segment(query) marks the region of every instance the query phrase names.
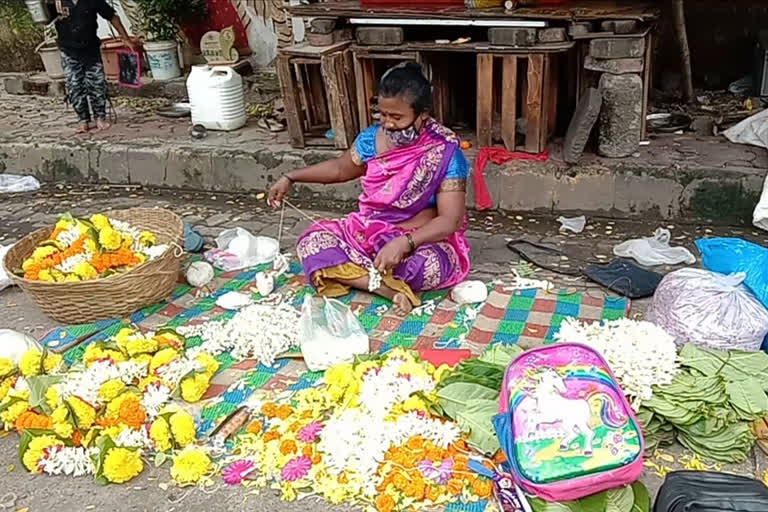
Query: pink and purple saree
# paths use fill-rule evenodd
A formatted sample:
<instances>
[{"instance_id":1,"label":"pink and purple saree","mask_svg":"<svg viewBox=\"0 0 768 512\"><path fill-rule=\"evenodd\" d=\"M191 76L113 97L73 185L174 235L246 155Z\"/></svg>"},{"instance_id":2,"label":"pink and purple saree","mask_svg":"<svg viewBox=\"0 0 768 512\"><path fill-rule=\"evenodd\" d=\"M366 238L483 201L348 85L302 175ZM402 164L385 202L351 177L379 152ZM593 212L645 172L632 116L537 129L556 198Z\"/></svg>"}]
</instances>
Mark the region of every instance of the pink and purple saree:
<instances>
[{"instance_id":1,"label":"pink and purple saree","mask_svg":"<svg viewBox=\"0 0 768 512\"><path fill-rule=\"evenodd\" d=\"M349 288L336 279L355 279L367 274L378 251L391 240L406 233L398 224L408 221L427 208L440 188L454 153L459 150L455 134L433 120L429 120L415 143L405 147L387 151L368 160L366 174L360 179L363 191L359 199L359 210L342 219L317 221L299 237L296 250L310 282L321 293L332 297L349 293ZM440 242L421 245L393 270L392 274L384 277L384 283L392 289L405 293L414 304L420 303L413 292L451 287L465 279L470 268L470 248L464 234L466 227L466 220L461 229Z\"/></svg>"}]
</instances>

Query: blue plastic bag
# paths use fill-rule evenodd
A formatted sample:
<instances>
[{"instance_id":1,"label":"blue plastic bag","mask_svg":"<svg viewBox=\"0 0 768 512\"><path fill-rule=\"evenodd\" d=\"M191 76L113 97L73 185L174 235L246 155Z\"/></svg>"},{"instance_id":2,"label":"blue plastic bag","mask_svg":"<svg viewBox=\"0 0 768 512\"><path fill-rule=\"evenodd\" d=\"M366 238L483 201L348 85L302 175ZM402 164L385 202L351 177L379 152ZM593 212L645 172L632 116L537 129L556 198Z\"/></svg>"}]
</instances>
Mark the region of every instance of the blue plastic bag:
<instances>
[{"instance_id":1,"label":"blue plastic bag","mask_svg":"<svg viewBox=\"0 0 768 512\"><path fill-rule=\"evenodd\" d=\"M744 283L761 303L768 309L768 249L759 245L737 238L712 238L696 240L696 245L702 255L702 263L708 270L724 274L744 272L747 276Z\"/></svg>"}]
</instances>

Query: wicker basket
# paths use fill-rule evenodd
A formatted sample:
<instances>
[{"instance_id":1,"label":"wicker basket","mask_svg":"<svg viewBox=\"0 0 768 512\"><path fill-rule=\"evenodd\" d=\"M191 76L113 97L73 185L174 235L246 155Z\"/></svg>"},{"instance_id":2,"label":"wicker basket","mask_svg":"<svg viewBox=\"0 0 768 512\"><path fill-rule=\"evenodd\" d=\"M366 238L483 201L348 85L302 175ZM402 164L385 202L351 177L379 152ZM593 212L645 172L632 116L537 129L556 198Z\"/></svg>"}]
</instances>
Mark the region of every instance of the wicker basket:
<instances>
[{"instance_id":1,"label":"wicker basket","mask_svg":"<svg viewBox=\"0 0 768 512\"><path fill-rule=\"evenodd\" d=\"M52 227L40 229L28 235L16 243L8 252L3 261L3 266L13 282L30 295L37 305L52 318L63 323L83 323L124 316L168 297L173 291L178 280L183 242L183 222L177 215L165 209L134 208L125 210L106 212L108 217L127 222L137 229L151 231L156 235L158 244L172 245L161 257L138 266L127 272L89 281L58 283L29 280L12 274L12 269L20 268L24 260L31 255L38 243L47 239L53 231Z\"/></svg>"}]
</instances>

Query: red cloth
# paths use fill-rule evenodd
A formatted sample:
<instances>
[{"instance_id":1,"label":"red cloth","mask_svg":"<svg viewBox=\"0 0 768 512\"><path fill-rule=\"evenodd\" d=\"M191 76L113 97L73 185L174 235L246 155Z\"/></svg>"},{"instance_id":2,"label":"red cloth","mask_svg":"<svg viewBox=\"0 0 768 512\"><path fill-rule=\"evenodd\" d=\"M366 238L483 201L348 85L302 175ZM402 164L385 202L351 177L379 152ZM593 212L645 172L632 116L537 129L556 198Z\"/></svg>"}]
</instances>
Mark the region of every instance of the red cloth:
<instances>
[{"instance_id":1,"label":"red cloth","mask_svg":"<svg viewBox=\"0 0 768 512\"><path fill-rule=\"evenodd\" d=\"M546 150L539 154L533 154L522 152L512 152L500 147L484 147L479 149L475 162L474 180L476 209L483 210L491 208L493 204L484 176L484 171L489 159L493 162L500 165L513 160L517 160L538 161L542 162L548 160L548 153Z\"/></svg>"},{"instance_id":2,"label":"red cloth","mask_svg":"<svg viewBox=\"0 0 768 512\"><path fill-rule=\"evenodd\" d=\"M419 356L422 360L430 362L436 367L438 367L443 364L453 367L463 360L470 359L472 355L470 350L466 349L419 349Z\"/></svg>"}]
</instances>

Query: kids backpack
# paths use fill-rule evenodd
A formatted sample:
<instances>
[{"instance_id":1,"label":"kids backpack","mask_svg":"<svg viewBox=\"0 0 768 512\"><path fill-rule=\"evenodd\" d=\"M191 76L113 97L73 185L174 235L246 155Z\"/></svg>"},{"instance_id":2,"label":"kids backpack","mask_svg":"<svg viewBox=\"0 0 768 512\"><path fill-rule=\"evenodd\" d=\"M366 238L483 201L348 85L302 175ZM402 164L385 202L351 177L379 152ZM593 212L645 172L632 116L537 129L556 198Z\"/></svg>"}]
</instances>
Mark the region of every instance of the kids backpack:
<instances>
[{"instance_id":1,"label":"kids backpack","mask_svg":"<svg viewBox=\"0 0 768 512\"><path fill-rule=\"evenodd\" d=\"M634 482L643 471L644 442L641 430L630 406L605 360L592 348L577 344L559 343L524 352L508 365L500 395L499 413L493 421L501 446L505 453L513 476L525 491L549 501L568 501Z\"/></svg>"}]
</instances>

